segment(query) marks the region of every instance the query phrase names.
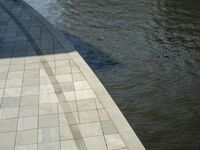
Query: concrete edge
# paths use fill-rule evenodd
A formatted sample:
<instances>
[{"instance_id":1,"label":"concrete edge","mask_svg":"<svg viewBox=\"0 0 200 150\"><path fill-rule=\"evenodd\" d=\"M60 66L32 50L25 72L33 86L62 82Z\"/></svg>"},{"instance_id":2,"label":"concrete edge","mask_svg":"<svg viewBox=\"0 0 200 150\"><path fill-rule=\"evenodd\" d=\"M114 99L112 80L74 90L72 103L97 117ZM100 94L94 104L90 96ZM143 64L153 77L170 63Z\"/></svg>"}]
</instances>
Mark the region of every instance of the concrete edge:
<instances>
[{"instance_id":1,"label":"concrete edge","mask_svg":"<svg viewBox=\"0 0 200 150\"><path fill-rule=\"evenodd\" d=\"M74 61L79 67L81 71L84 75L87 80L91 86L107 112L118 130L129 150L145 150L144 146L143 145L131 127L116 104L100 81L99 80L91 69L77 51L74 52L71 52L70 55L71 57Z\"/></svg>"},{"instance_id":2,"label":"concrete edge","mask_svg":"<svg viewBox=\"0 0 200 150\"><path fill-rule=\"evenodd\" d=\"M86 78L91 86L107 112L118 130L129 150L145 150L145 149L143 145L127 121L118 107L105 88L91 69L85 61L80 55L74 48L70 42L49 22L38 12L33 8L25 2L23 0L19 0L22 4L30 10L35 17L37 17L44 26L53 34L63 47L67 50L72 50L74 51L69 53L69 54L73 60L78 66L83 74Z\"/></svg>"}]
</instances>

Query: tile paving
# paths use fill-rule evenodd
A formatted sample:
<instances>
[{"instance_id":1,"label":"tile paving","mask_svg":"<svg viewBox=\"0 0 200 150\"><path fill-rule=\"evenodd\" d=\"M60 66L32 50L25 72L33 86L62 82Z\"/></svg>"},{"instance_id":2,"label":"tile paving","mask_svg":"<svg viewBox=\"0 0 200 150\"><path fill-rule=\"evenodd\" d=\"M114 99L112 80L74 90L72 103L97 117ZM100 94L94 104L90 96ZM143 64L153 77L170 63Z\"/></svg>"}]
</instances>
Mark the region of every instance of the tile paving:
<instances>
[{"instance_id":1,"label":"tile paving","mask_svg":"<svg viewBox=\"0 0 200 150\"><path fill-rule=\"evenodd\" d=\"M76 52L66 44L55 31L49 31L54 29L47 24L41 16L26 4L20 0L16 1L10 0L0 0L0 150L71 150L139 150L144 148L115 104L109 95L93 73L77 52Z\"/></svg>"}]
</instances>

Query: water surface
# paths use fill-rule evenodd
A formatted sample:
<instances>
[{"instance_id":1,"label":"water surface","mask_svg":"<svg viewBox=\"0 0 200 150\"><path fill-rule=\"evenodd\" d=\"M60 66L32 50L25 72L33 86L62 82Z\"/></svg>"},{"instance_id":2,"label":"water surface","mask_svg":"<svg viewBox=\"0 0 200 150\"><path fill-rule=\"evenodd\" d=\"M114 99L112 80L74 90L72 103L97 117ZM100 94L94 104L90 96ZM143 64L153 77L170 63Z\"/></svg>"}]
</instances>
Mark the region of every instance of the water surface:
<instances>
[{"instance_id":1,"label":"water surface","mask_svg":"<svg viewBox=\"0 0 200 150\"><path fill-rule=\"evenodd\" d=\"M103 83L147 149L158 150L198 150L200 146L200 61L200 4L199 0L99 0L101 1L90 0L25 0L30 4L58 28L62 31L65 36L70 40L92 68Z\"/></svg>"}]
</instances>

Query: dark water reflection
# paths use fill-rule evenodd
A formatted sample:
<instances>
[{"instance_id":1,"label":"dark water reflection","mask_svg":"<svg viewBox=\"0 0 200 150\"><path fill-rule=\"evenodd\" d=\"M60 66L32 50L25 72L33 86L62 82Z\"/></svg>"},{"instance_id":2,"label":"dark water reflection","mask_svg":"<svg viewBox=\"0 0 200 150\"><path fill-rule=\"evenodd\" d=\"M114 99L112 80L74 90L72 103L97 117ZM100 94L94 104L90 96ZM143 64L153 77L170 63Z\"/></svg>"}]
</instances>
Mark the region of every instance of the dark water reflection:
<instances>
[{"instance_id":1,"label":"dark water reflection","mask_svg":"<svg viewBox=\"0 0 200 150\"><path fill-rule=\"evenodd\" d=\"M78 37L79 44L76 48L85 54L87 62L91 65L94 58L98 56L98 52L108 57L103 57L97 61L97 67L94 67L96 73L100 79L104 84L128 120L147 149L158 150L197 150L200 146L200 45L200 0L102 0L98 1L90 0L26 0L56 26L62 30L68 35L72 35L72 42L76 43ZM97 53L84 52L84 48L88 51L96 51ZM102 65L100 61L104 61L103 67L98 67ZM111 63L107 60L112 59ZM70 36L66 36L69 40Z\"/></svg>"}]
</instances>

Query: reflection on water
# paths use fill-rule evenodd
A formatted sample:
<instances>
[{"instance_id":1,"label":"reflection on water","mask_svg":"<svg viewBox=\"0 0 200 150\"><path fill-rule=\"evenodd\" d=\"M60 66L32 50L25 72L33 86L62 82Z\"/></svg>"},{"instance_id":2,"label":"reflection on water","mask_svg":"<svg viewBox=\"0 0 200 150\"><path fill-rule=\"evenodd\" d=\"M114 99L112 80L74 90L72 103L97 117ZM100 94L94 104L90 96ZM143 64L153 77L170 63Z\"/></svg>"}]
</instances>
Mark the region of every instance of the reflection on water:
<instances>
[{"instance_id":1,"label":"reflection on water","mask_svg":"<svg viewBox=\"0 0 200 150\"><path fill-rule=\"evenodd\" d=\"M199 148L200 134L200 89L200 4L199 0L103 0L99 1L89 0L26 0L44 16L67 35L70 35L79 41L77 49L83 52L84 56L89 64L93 64L94 59L100 54L104 55L109 57L101 57L100 61L105 61L103 69L100 64L95 67L91 65L100 79L106 87L128 120L147 149L160 150L160 149L173 150L195 150ZM96 51L91 53L86 51L89 43L89 50ZM108 60L111 59L111 66ZM73 43L77 41L71 39Z\"/></svg>"}]
</instances>

